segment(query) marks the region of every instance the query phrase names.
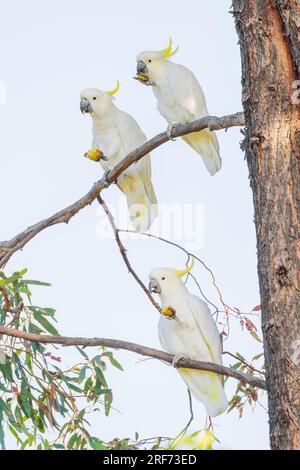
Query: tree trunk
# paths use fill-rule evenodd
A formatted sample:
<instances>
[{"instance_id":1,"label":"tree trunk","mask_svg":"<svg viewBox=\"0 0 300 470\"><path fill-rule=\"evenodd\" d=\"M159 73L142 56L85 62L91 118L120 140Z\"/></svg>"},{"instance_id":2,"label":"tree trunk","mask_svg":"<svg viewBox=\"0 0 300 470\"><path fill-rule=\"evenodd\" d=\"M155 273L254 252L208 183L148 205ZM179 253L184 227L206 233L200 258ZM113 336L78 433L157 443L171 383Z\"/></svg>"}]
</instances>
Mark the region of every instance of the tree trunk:
<instances>
[{"instance_id":1,"label":"tree trunk","mask_svg":"<svg viewBox=\"0 0 300 470\"><path fill-rule=\"evenodd\" d=\"M253 194L257 240L258 268L262 308L262 324L266 365L271 449L300 449L300 270L300 126L299 111L300 95L296 90L300 76L300 0L233 0L233 10L241 49L243 100L246 122L246 134L244 144Z\"/></svg>"}]
</instances>

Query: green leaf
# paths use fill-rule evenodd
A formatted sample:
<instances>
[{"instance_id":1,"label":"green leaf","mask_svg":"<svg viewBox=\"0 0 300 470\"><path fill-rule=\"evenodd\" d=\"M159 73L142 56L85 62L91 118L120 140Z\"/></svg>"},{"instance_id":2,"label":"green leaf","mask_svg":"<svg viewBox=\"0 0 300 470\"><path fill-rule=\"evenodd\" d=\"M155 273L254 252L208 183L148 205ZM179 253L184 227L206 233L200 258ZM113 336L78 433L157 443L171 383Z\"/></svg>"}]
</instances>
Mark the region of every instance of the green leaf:
<instances>
[{"instance_id":1,"label":"green leaf","mask_svg":"<svg viewBox=\"0 0 300 470\"><path fill-rule=\"evenodd\" d=\"M44 286L48 287L52 285L50 283L36 280L25 280L21 282L25 283L23 284L29 285L33 285Z\"/></svg>"},{"instance_id":2,"label":"green leaf","mask_svg":"<svg viewBox=\"0 0 300 470\"><path fill-rule=\"evenodd\" d=\"M96 375L99 380L102 386L107 387L107 383L103 373L98 367L95 367L95 369Z\"/></svg>"},{"instance_id":3,"label":"green leaf","mask_svg":"<svg viewBox=\"0 0 300 470\"><path fill-rule=\"evenodd\" d=\"M84 392L86 395L91 388L92 388L93 384L92 378L90 376L86 381L84 387Z\"/></svg>"},{"instance_id":4,"label":"green leaf","mask_svg":"<svg viewBox=\"0 0 300 470\"><path fill-rule=\"evenodd\" d=\"M88 355L84 352L83 348L76 346L76 348L78 351L85 359L89 360L89 359Z\"/></svg>"},{"instance_id":5,"label":"green leaf","mask_svg":"<svg viewBox=\"0 0 300 470\"><path fill-rule=\"evenodd\" d=\"M105 408L105 415L108 416L111 408L112 400L113 402L113 397L112 392L107 392L109 393L105 394L104 400Z\"/></svg>"},{"instance_id":6,"label":"green leaf","mask_svg":"<svg viewBox=\"0 0 300 470\"><path fill-rule=\"evenodd\" d=\"M245 359L240 353L236 352L236 354L234 355L236 355L239 360L240 358L240 360L245 362Z\"/></svg>"},{"instance_id":7,"label":"green leaf","mask_svg":"<svg viewBox=\"0 0 300 470\"><path fill-rule=\"evenodd\" d=\"M75 434L72 435L67 444L67 448L70 449L72 449L76 440L78 436L76 432Z\"/></svg>"},{"instance_id":8,"label":"green leaf","mask_svg":"<svg viewBox=\"0 0 300 470\"><path fill-rule=\"evenodd\" d=\"M95 437L90 437L89 440L89 444L92 449L97 450L106 450L107 448L103 441L102 441Z\"/></svg>"},{"instance_id":9,"label":"green leaf","mask_svg":"<svg viewBox=\"0 0 300 470\"><path fill-rule=\"evenodd\" d=\"M19 405L24 413L28 418L32 417L33 413L32 403L31 398L31 394L29 385L24 381L26 380L22 380L21 385L21 393L17 398Z\"/></svg>"},{"instance_id":10,"label":"green leaf","mask_svg":"<svg viewBox=\"0 0 300 470\"><path fill-rule=\"evenodd\" d=\"M8 406L2 398L0 396L0 410L6 412L10 411L9 410L9 407Z\"/></svg>"},{"instance_id":11,"label":"green leaf","mask_svg":"<svg viewBox=\"0 0 300 470\"><path fill-rule=\"evenodd\" d=\"M7 389L0 381L0 390L7 393L12 393L11 390Z\"/></svg>"},{"instance_id":12,"label":"green leaf","mask_svg":"<svg viewBox=\"0 0 300 470\"><path fill-rule=\"evenodd\" d=\"M56 329L38 310L34 309L33 308L32 312L35 319L39 323L43 326L45 330L49 332L50 334L55 336L59 336L59 332Z\"/></svg>"},{"instance_id":13,"label":"green leaf","mask_svg":"<svg viewBox=\"0 0 300 470\"><path fill-rule=\"evenodd\" d=\"M115 367L122 371L124 371L124 370L121 364L116 360L111 352L107 352L103 354L103 356L107 356L111 364Z\"/></svg>"},{"instance_id":14,"label":"green leaf","mask_svg":"<svg viewBox=\"0 0 300 470\"><path fill-rule=\"evenodd\" d=\"M102 356L98 355L97 355L93 358L92 362L95 364L96 362L98 366L104 371L105 371L107 367L105 363L102 359Z\"/></svg>"},{"instance_id":15,"label":"green leaf","mask_svg":"<svg viewBox=\"0 0 300 470\"><path fill-rule=\"evenodd\" d=\"M27 272L28 270L25 268L19 272L15 272L12 276L8 277L5 277L5 274L3 279L0 279L0 286L5 286L9 284L11 284L23 277Z\"/></svg>"},{"instance_id":16,"label":"green leaf","mask_svg":"<svg viewBox=\"0 0 300 470\"><path fill-rule=\"evenodd\" d=\"M0 422L0 445L3 450L5 448L4 437L5 437L3 428Z\"/></svg>"},{"instance_id":17,"label":"green leaf","mask_svg":"<svg viewBox=\"0 0 300 470\"><path fill-rule=\"evenodd\" d=\"M254 339L259 342L262 343L262 341L258 334L254 331L252 330L249 331L249 332Z\"/></svg>"},{"instance_id":18,"label":"green leaf","mask_svg":"<svg viewBox=\"0 0 300 470\"><path fill-rule=\"evenodd\" d=\"M11 362L8 358L5 363L6 364L0 364L0 371L6 380L11 383L12 381L13 383L13 378L11 364Z\"/></svg>"},{"instance_id":19,"label":"green leaf","mask_svg":"<svg viewBox=\"0 0 300 470\"><path fill-rule=\"evenodd\" d=\"M54 318L56 310L52 308L47 307L41 308L43 307L33 306L28 306L27 308L32 312L38 311L39 312L43 315L48 316L50 316Z\"/></svg>"},{"instance_id":20,"label":"green leaf","mask_svg":"<svg viewBox=\"0 0 300 470\"><path fill-rule=\"evenodd\" d=\"M233 369L239 369L242 364L242 362L237 362L239 363L236 363L232 366L230 367Z\"/></svg>"},{"instance_id":21,"label":"green leaf","mask_svg":"<svg viewBox=\"0 0 300 470\"><path fill-rule=\"evenodd\" d=\"M85 379L87 370L89 369L89 366L86 365L82 367L79 373L78 378L78 383L80 383Z\"/></svg>"},{"instance_id":22,"label":"green leaf","mask_svg":"<svg viewBox=\"0 0 300 470\"><path fill-rule=\"evenodd\" d=\"M68 381L66 381L67 385L69 388L70 389L76 392L81 394L82 393L82 389L74 385Z\"/></svg>"},{"instance_id":23,"label":"green leaf","mask_svg":"<svg viewBox=\"0 0 300 470\"><path fill-rule=\"evenodd\" d=\"M3 308L0 307L0 324L2 325L5 318L6 314ZM1 301L1 297L0 295L0 299Z\"/></svg>"},{"instance_id":24,"label":"green leaf","mask_svg":"<svg viewBox=\"0 0 300 470\"><path fill-rule=\"evenodd\" d=\"M83 436L82 438L80 448L80 450L85 450L87 447L87 441Z\"/></svg>"},{"instance_id":25,"label":"green leaf","mask_svg":"<svg viewBox=\"0 0 300 470\"><path fill-rule=\"evenodd\" d=\"M9 429L11 433L16 439L21 445L22 443L22 441L17 432L11 425L9 425Z\"/></svg>"},{"instance_id":26,"label":"green leaf","mask_svg":"<svg viewBox=\"0 0 300 470\"><path fill-rule=\"evenodd\" d=\"M55 449L62 450L66 448L61 444L53 444L53 446Z\"/></svg>"},{"instance_id":27,"label":"green leaf","mask_svg":"<svg viewBox=\"0 0 300 470\"><path fill-rule=\"evenodd\" d=\"M252 361L255 361L259 359L264 356L264 353L262 353L255 355L252 359Z\"/></svg>"}]
</instances>

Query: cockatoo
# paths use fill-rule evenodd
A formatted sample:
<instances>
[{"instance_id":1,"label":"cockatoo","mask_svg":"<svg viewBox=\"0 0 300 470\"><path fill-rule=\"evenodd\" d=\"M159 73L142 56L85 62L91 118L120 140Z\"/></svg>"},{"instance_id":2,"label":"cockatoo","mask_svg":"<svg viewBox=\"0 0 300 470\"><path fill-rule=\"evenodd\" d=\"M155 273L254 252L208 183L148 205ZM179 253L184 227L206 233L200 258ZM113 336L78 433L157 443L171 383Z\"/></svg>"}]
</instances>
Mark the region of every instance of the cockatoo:
<instances>
[{"instance_id":1,"label":"cockatoo","mask_svg":"<svg viewBox=\"0 0 300 470\"><path fill-rule=\"evenodd\" d=\"M169 268L154 268L149 275L150 280L149 287L150 291L159 295L162 307L162 314L159 320L158 330L160 342L163 349L169 353L175 355L173 363L175 365L181 357L187 357L194 360L206 361L222 365L222 347L219 333L215 322L206 303L197 296L190 293L180 278L192 270L193 262L191 266L181 271ZM209 416L214 417L224 412L228 405L221 378L216 374L211 372L180 368L178 371L194 397L203 403Z\"/></svg>"},{"instance_id":2,"label":"cockatoo","mask_svg":"<svg viewBox=\"0 0 300 470\"><path fill-rule=\"evenodd\" d=\"M202 89L194 74L189 69L182 65L173 63L168 59L176 53L178 48L172 51L172 40L170 39L167 48L161 51L145 51L140 53L137 57L137 73L136 77L140 82L151 86L156 97L160 114L166 119L169 124L167 134L172 138L172 129L175 124L184 124L208 115L205 97ZM183 140L187 143L201 156L208 171L213 176L221 167L221 160L219 152L219 146L216 134L208 129L183 136Z\"/></svg>"},{"instance_id":3,"label":"cockatoo","mask_svg":"<svg viewBox=\"0 0 300 470\"><path fill-rule=\"evenodd\" d=\"M144 134L133 117L117 108L113 101L113 95L119 90L119 82L114 90L106 92L98 89L86 89L81 92L80 110L84 113L90 113L93 124L92 130L93 136L92 148L85 154L90 160L99 161L104 171L108 172L129 153L144 143L146 139ZM136 163L127 168L118 178L117 185L126 197L132 224L136 231L143 232L148 230L157 215L157 201L151 179L151 166L150 153Z\"/></svg>"}]
</instances>

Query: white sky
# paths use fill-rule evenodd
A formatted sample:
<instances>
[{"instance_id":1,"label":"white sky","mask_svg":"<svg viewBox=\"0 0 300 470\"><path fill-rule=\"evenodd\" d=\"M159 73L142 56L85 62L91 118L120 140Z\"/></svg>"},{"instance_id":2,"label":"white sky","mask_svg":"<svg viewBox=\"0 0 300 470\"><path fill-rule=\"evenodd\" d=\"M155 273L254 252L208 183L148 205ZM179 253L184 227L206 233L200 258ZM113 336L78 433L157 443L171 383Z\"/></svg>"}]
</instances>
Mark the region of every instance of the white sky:
<instances>
[{"instance_id":1,"label":"white sky","mask_svg":"<svg viewBox=\"0 0 300 470\"><path fill-rule=\"evenodd\" d=\"M219 116L241 111L240 60L233 20L229 12L231 1L166 0L162 2L74 0L43 2L35 0L5 2L1 0L0 41L2 45L0 78L7 86L7 104L0 105L1 199L1 240L8 239L26 227L62 208L84 194L101 175L100 167L81 157L91 143L90 118L81 116L79 109L79 94L82 89L92 87L111 89L118 78L122 85L114 103L135 117L149 138L166 128L166 123L158 113L152 91L133 80L136 54L145 49L160 49L166 46L170 35L180 50L174 59L192 69L198 78L205 92L210 113ZM60 331L64 335L97 336L124 339L159 348L157 333L158 315L138 286L127 272L114 241L98 239L96 230L100 217L95 203L66 225L47 229L12 259L7 268L11 270L28 267L30 277L51 282L54 287L35 291L34 303L56 307ZM252 202L247 169L239 144L242 138L239 129L218 132L223 162L222 171L213 179L206 172L199 156L179 140L167 144L152 153L153 179L159 203L204 204L204 246L195 252L213 269L226 302L248 312L259 302ZM95 436L108 440L114 437L133 437L136 430L142 438L158 435L175 436L185 424L189 415L186 389L175 370L154 360L137 363L139 356L119 351L114 354L124 366L125 374L111 369L107 376L114 391L114 406L120 412L112 412L109 418L98 416L93 422ZM268 430L266 413L259 405L254 414L249 409L240 420L235 411L215 419L215 432L223 449L268 449ZM148 283L148 272L155 266L182 267L186 260L180 252L163 244L146 240L126 242L132 263L144 281ZM231 336L225 348L249 357L260 351L260 346L233 322ZM213 301L218 301L209 276L199 265L194 271L203 289ZM194 402L195 420L190 430L204 428L205 412L201 404ZM103 194L107 202L117 203L119 199L117 188L113 187ZM237 383L229 379L226 389L229 397ZM71 349L64 353L69 366L75 357ZM189 289L198 292L192 282ZM184 245L187 240L176 240Z\"/></svg>"}]
</instances>

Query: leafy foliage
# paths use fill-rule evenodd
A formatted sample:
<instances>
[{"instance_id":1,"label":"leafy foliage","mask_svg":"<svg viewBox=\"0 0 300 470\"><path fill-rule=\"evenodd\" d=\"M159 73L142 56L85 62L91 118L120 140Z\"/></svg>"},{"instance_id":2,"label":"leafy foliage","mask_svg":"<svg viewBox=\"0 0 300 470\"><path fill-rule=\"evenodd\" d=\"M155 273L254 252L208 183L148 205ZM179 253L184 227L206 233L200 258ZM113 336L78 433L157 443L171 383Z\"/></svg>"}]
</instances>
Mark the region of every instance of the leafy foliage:
<instances>
[{"instance_id":1,"label":"leafy foliage","mask_svg":"<svg viewBox=\"0 0 300 470\"><path fill-rule=\"evenodd\" d=\"M262 391L257 388L241 382L238 382L237 387L235 393L229 402L228 413L235 409L239 410L238 411L240 419L243 414L244 408L246 404L250 405L254 411L256 404L259 403L259 395L263 393ZM264 379L264 364L261 365L259 370L257 367L259 366L256 365L259 360L263 359L263 353L258 354L253 357L251 362L249 364L242 355L237 352L234 356L239 360L235 364L230 367L241 371L246 373L250 375L254 375L254 373Z\"/></svg>"},{"instance_id":2,"label":"leafy foliage","mask_svg":"<svg viewBox=\"0 0 300 470\"><path fill-rule=\"evenodd\" d=\"M137 433L134 439L126 438L122 439L116 438L108 442L90 434L89 415L97 413L104 418L110 414L113 401L113 393L107 382L106 374L108 366L124 370L111 351L99 347L96 355L90 356L85 348L76 347L78 358L76 364L71 367L63 367L64 359L58 355L56 346L30 342L22 339L3 335L0 339L0 447L5 448L5 441L8 434L15 438L20 448L94 450L125 450L147 448L168 450L172 449L187 448L195 450L212 450L216 440L211 423L209 428L187 435L187 429L182 430L174 439L158 437L140 440ZM32 286L51 286L47 283L24 278L28 271L24 269L8 277L0 270L0 325L31 333L60 336L56 324L55 312L53 308L36 306L32 302ZM239 382L234 395L230 401L228 412L237 408L240 418L247 403L253 408L259 400L259 391L255 388ZM239 353L233 355L237 361L232 368L263 377L264 369L262 364L258 370L257 362L264 358L262 353L254 356L251 362L247 362ZM249 315L239 313L238 309L231 309L231 313L256 341L260 341L256 327L248 316L260 310L260 306L256 306Z\"/></svg>"},{"instance_id":3,"label":"leafy foliage","mask_svg":"<svg viewBox=\"0 0 300 470\"><path fill-rule=\"evenodd\" d=\"M116 445L120 448L131 448L127 439L107 444L89 434L88 415L95 412L108 416L113 402L113 394L108 385L105 375L108 364L118 369L123 370L111 351L99 347L98 354L90 358L85 349L77 347L79 359L75 365L67 369L62 366L62 358L56 355L53 346L46 347L39 343L33 343L20 339L3 336L0 342L0 446L5 448L5 437L7 432L14 436L22 450L33 446L39 449L79 449L112 448ZM32 333L58 335L54 309L36 306L31 303L31 286L50 286L46 282L24 279L27 270L25 269L8 277L0 271L0 325ZM55 437L50 442L45 434L47 429Z\"/></svg>"}]
</instances>

